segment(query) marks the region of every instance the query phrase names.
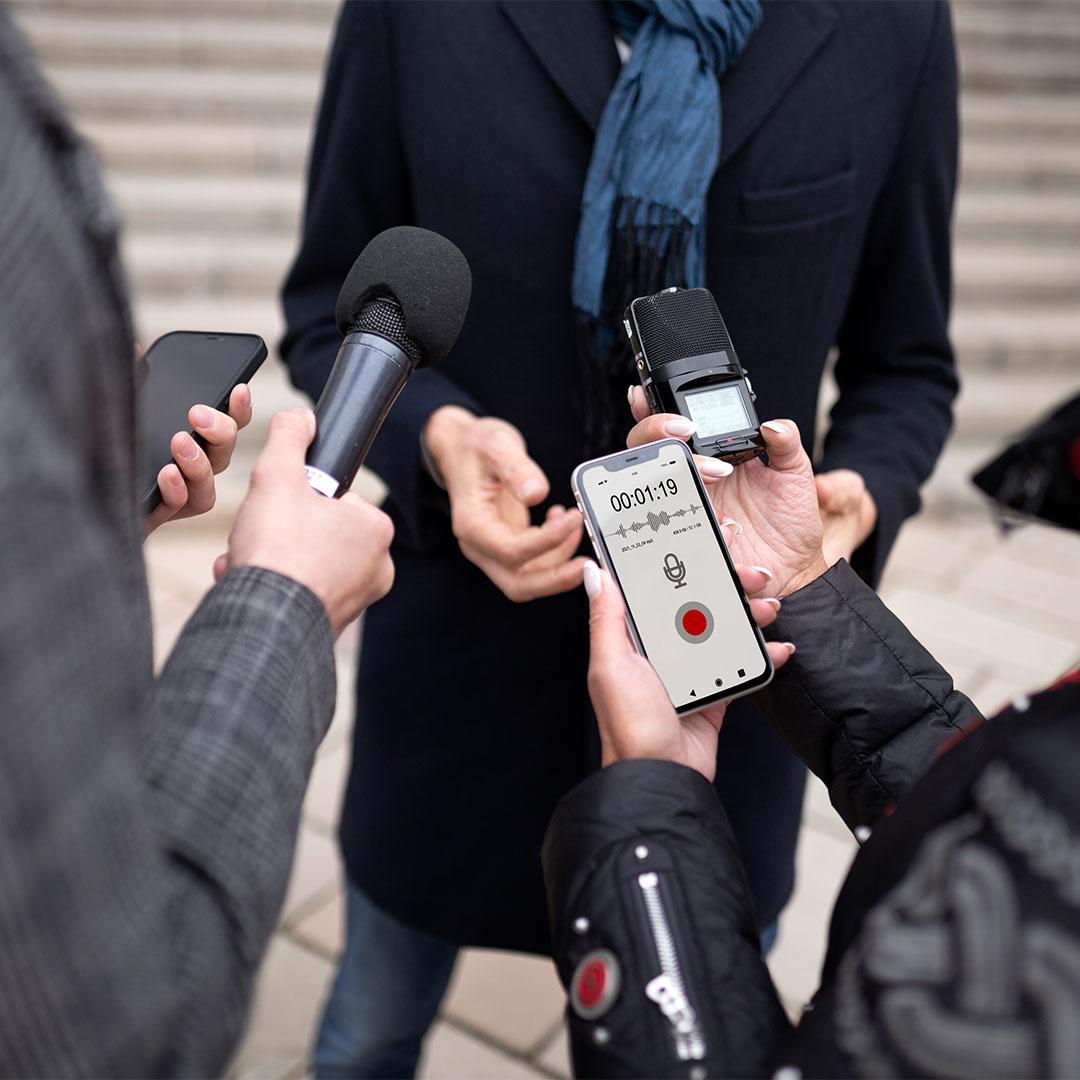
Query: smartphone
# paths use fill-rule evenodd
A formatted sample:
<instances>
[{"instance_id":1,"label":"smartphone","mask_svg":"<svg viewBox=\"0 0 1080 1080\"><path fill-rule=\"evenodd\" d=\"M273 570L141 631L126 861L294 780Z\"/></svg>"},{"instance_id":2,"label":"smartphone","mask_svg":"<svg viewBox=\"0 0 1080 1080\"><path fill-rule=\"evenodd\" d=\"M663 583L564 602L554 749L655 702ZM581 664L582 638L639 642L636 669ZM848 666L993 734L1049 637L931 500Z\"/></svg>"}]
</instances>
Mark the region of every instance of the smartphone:
<instances>
[{"instance_id":1,"label":"smartphone","mask_svg":"<svg viewBox=\"0 0 1080 1080\"><path fill-rule=\"evenodd\" d=\"M668 439L583 463L573 473L572 486L597 556L623 594L629 628L638 650L652 663L678 713L683 714L757 690L771 681L773 670L762 635L755 624L705 489L686 445L678 439Z\"/></svg>"},{"instance_id":2,"label":"smartphone","mask_svg":"<svg viewBox=\"0 0 1080 1080\"><path fill-rule=\"evenodd\" d=\"M262 338L256 334L173 331L156 340L142 357L141 383L138 396L141 427L141 499L144 513L148 514L162 501L156 478L160 470L172 460L170 445L172 437L179 431L188 431L201 446L204 441L192 432L187 414L194 404L204 404L225 412L233 387L250 380L267 356L267 348Z\"/></svg>"}]
</instances>

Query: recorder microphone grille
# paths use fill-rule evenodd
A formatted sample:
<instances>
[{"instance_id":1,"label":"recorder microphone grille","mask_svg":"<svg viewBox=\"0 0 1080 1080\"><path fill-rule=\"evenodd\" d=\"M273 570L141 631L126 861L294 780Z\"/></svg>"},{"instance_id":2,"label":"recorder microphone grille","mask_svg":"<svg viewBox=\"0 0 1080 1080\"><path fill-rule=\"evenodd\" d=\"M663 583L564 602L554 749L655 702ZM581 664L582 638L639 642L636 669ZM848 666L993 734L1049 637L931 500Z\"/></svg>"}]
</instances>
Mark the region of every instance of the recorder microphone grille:
<instances>
[{"instance_id":1,"label":"recorder microphone grille","mask_svg":"<svg viewBox=\"0 0 1080 1080\"><path fill-rule=\"evenodd\" d=\"M652 370L672 361L726 351L734 361L735 356L730 337L711 292L702 288L660 292L634 303L634 311L642 344Z\"/></svg>"}]
</instances>

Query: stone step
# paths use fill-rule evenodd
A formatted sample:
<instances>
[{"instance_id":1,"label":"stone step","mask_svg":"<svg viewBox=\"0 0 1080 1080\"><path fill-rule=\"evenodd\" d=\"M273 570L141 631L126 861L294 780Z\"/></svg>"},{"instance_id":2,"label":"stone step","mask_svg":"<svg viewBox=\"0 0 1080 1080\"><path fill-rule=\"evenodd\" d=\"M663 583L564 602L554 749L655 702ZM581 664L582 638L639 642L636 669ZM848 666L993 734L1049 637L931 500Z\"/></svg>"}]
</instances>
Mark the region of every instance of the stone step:
<instances>
[{"instance_id":1,"label":"stone step","mask_svg":"<svg viewBox=\"0 0 1080 1080\"><path fill-rule=\"evenodd\" d=\"M963 185L975 189L1080 192L1080 139L1047 140L1019 147L969 140L964 143L961 156L961 180Z\"/></svg>"},{"instance_id":2,"label":"stone step","mask_svg":"<svg viewBox=\"0 0 1080 1080\"><path fill-rule=\"evenodd\" d=\"M329 24L334 18L340 6L340 0L167 0L58 0L8 0L18 14L44 9L76 17L91 15L102 17L123 17L133 20L151 20L182 15L205 18L212 14L217 16L249 18L255 21L275 21L286 20L296 23L315 22Z\"/></svg>"},{"instance_id":3,"label":"stone step","mask_svg":"<svg viewBox=\"0 0 1080 1080\"><path fill-rule=\"evenodd\" d=\"M72 104L78 117L186 117L259 119L272 124L288 118L311 123L320 86L319 72L280 71L276 72L222 70L194 73L181 66L163 66L147 69L60 65L49 71L64 100Z\"/></svg>"},{"instance_id":4,"label":"stone step","mask_svg":"<svg viewBox=\"0 0 1080 1080\"><path fill-rule=\"evenodd\" d=\"M985 49L1046 54L1066 51L1080 47L1080 8L1075 4L1060 3L1041 11L1028 5L1023 9L1008 10L999 3L988 3L980 1L975 5L953 5L955 33L959 52L966 55L977 49Z\"/></svg>"},{"instance_id":5,"label":"stone step","mask_svg":"<svg viewBox=\"0 0 1080 1080\"><path fill-rule=\"evenodd\" d=\"M299 175L260 175L239 180L235 177L155 174L131 174L126 172L110 176L109 187L130 229L135 232L150 229L192 230L216 234L250 232L296 236L303 197L303 186Z\"/></svg>"},{"instance_id":6,"label":"stone step","mask_svg":"<svg viewBox=\"0 0 1080 1080\"><path fill-rule=\"evenodd\" d=\"M961 97L962 131L965 143L998 141L1009 147L1044 140L1060 141L1080 136L1080 111L1073 96L1042 94L1005 94L971 93Z\"/></svg>"},{"instance_id":7,"label":"stone step","mask_svg":"<svg viewBox=\"0 0 1080 1080\"><path fill-rule=\"evenodd\" d=\"M181 65L200 76L210 69L276 72L293 69L317 74L322 69L332 30L331 19L304 21L221 15L215 6L206 5L203 14L179 16L172 13L151 17L133 17L130 12L84 14L44 5L21 10L18 20L42 58L52 69L73 65L156 69Z\"/></svg>"},{"instance_id":8,"label":"stone step","mask_svg":"<svg viewBox=\"0 0 1080 1080\"><path fill-rule=\"evenodd\" d=\"M199 297L231 296L239 300L277 294L296 251L296 240L284 234L233 236L217 236L207 233L181 234L133 232L126 237L124 244L125 265L132 279L137 281L141 294L146 296Z\"/></svg>"},{"instance_id":9,"label":"stone step","mask_svg":"<svg viewBox=\"0 0 1080 1080\"><path fill-rule=\"evenodd\" d=\"M959 249L973 251L982 246L1024 240L1038 241L1039 245L1071 246L1080 240L1080 198L1075 193L1062 191L1034 193L1023 191L987 191L962 187L959 193L956 212L956 235Z\"/></svg>"},{"instance_id":10,"label":"stone step","mask_svg":"<svg viewBox=\"0 0 1080 1080\"><path fill-rule=\"evenodd\" d=\"M1080 377L1080 308L1054 311L1036 308L975 309L968 306L958 306L951 317L951 335L959 357L962 371L988 370L995 371L1038 372L1052 370Z\"/></svg>"},{"instance_id":11,"label":"stone step","mask_svg":"<svg viewBox=\"0 0 1080 1080\"><path fill-rule=\"evenodd\" d=\"M154 119L89 117L80 120L80 130L94 142L110 174L162 173L172 176L182 175L247 177L253 174L298 176L305 170L310 140L310 123L300 118L278 124L241 122L215 122L203 119L163 118Z\"/></svg>"},{"instance_id":12,"label":"stone step","mask_svg":"<svg viewBox=\"0 0 1080 1080\"><path fill-rule=\"evenodd\" d=\"M997 372L961 369L962 389L956 404L954 440L965 445L985 445L991 447L1001 445L1068 398L1080 394L1080 367L1075 371L1020 371Z\"/></svg>"},{"instance_id":13,"label":"stone step","mask_svg":"<svg viewBox=\"0 0 1080 1080\"><path fill-rule=\"evenodd\" d=\"M959 62L962 90L967 93L996 92L1014 94L1063 92L1074 96L1080 89L1080 69L1076 57L1080 42L1080 33L1057 40L1052 48L1024 40L1012 43L1007 37L991 45L960 44Z\"/></svg>"},{"instance_id":14,"label":"stone step","mask_svg":"<svg viewBox=\"0 0 1080 1080\"><path fill-rule=\"evenodd\" d=\"M1001 305L1012 308L1019 306L1059 306L1075 308L1080 297L1080 249L1073 245L1063 247L1029 243L1021 246L979 246L957 245L954 260L957 305Z\"/></svg>"}]
</instances>

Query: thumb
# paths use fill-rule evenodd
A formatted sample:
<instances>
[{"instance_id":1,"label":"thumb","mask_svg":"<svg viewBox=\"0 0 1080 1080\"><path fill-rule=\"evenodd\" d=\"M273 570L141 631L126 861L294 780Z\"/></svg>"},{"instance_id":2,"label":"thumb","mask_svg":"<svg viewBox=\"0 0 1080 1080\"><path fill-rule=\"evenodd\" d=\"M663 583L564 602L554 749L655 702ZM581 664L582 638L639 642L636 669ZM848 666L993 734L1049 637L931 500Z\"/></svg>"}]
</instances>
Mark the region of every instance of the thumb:
<instances>
[{"instance_id":1,"label":"thumb","mask_svg":"<svg viewBox=\"0 0 1080 1080\"><path fill-rule=\"evenodd\" d=\"M496 479L517 499L527 506L535 506L545 499L551 487L543 471L528 454L520 437L515 439L507 432L505 438L500 438L492 449L489 460Z\"/></svg>"},{"instance_id":2,"label":"thumb","mask_svg":"<svg viewBox=\"0 0 1080 1080\"><path fill-rule=\"evenodd\" d=\"M840 469L816 475L815 480L819 505L822 510L840 513L854 509L861 498L865 485L861 476L852 470Z\"/></svg>"},{"instance_id":3,"label":"thumb","mask_svg":"<svg viewBox=\"0 0 1080 1080\"><path fill-rule=\"evenodd\" d=\"M626 626L624 604L618 589L610 576L590 560L585 563L584 579L585 587L589 597L590 613L589 623L591 648L590 653L592 662L605 664L634 651Z\"/></svg>"},{"instance_id":4,"label":"thumb","mask_svg":"<svg viewBox=\"0 0 1080 1080\"><path fill-rule=\"evenodd\" d=\"M808 459L802 446L798 427L792 420L769 420L761 425L761 433L765 443L769 461L769 467L778 471L788 471L800 469L804 464L808 464Z\"/></svg>"},{"instance_id":5,"label":"thumb","mask_svg":"<svg viewBox=\"0 0 1080 1080\"><path fill-rule=\"evenodd\" d=\"M296 476L301 478L306 452L314 437L316 430L316 420L313 412L306 408L297 408L276 413L270 420L266 442L255 466L258 473L264 473L276 479Z\"/></svg>"}]
</instances>

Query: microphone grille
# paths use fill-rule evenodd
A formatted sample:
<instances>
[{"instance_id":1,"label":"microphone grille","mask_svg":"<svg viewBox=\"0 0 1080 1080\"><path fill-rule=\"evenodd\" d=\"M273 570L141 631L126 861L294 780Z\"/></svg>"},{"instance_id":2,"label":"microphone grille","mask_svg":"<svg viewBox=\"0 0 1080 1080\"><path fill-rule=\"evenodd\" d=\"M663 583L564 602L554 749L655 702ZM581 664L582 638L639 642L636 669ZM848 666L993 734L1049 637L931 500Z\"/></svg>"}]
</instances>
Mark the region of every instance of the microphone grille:
<instances>
[{"instance_id":1,"label":"microphone grille","mask_svg":"<svg viewBox=\"0 0 1080 1080\"><path fill-rule=\"evenodd\" d=\"M731 340L714 298L709 290L701 288L661 292L634 302L634 312L643 346L652 368L690 357L725 352L734 360L735 355Z\"/></svg>"},{"instance_id":2,"label":"microphone grille","mask_svg":"<svg viewBox=\"0 0 1080 1080\"><path fill-rule=\"evenodd\" d=\"M394 300L384 297L376 297L365 302L355 325L355 331L374 333L388 340L403 350L414 364L420 364L423 359L423 351L419 344L406 333L404 315L400 306Z\"/></svg>"}]
</instances>

